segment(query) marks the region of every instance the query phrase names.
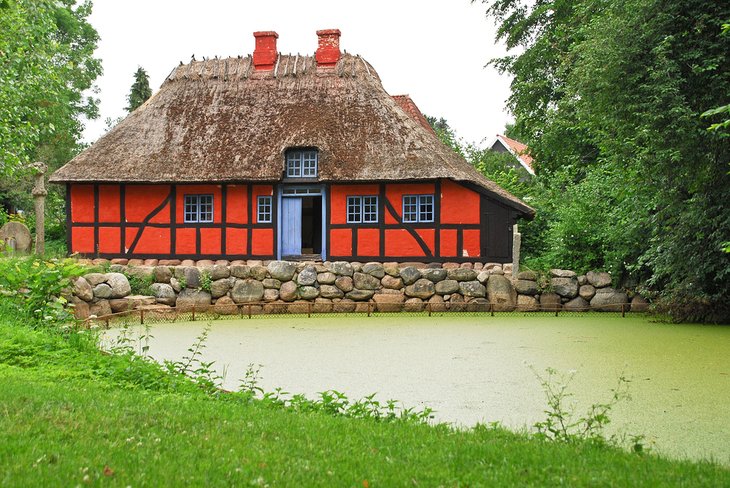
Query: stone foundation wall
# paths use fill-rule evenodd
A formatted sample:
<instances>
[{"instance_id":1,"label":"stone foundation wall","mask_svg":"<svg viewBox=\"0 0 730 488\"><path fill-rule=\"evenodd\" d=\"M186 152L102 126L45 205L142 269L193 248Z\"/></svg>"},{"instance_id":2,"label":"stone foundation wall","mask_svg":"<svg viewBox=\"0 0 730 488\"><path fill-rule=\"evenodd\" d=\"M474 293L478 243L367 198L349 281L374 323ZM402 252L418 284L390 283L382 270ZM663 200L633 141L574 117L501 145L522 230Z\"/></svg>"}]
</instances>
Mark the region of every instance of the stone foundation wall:
<instances>
[{"instance_id":1,"label":"stone foundation wall","mask_svg":"<svg viewBox=\"0 0 730 488\"><path fill-rule=\"evenodd\" d=\"M432 311L459 311L488 310L490 305L494 311L535 311L578 310L645 311L648 304L639 296L629 297L625 291L612 289L609 273L593 272L578 276L574 271L555 269L543 277L531 271L523 271L513 278L511 264L485 263L452 263L434 264L416 263L298 262L276 261L184 261L138 261L115 260L109 263L96 260L92 264L109 264L110 273L88 273L75 281L72 300L77 318L100 316L137 308L146 309L211 310L220 314L239 314L239 304L249 304L255 313L271 313L286 303L303 304L302 312L405 311L423 311L428 303Z\"/></svg>"}]
</instances>

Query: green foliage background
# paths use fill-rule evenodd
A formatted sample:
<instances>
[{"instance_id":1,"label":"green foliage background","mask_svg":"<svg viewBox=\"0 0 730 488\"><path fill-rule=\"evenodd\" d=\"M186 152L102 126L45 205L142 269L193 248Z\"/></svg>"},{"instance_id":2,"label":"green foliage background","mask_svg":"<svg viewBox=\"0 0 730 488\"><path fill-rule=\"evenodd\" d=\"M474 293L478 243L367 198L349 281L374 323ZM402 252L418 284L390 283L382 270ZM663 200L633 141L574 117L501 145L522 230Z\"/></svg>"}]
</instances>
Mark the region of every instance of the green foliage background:
<instances>
[{"instance_id":1,"label":"green foliage background","mask_svg":"<svg viewBox=\"0 0 730 488\"><path fill-rule=\"evenodd\" d=\"M527 226L530 242L527 252L542 267L563 266L582 271L592 268L605 268L629 283L639 283L662 293L667 309L681 319L729 320L730 259L723 246L730 238L730 213L726 210L730 191L730 145L719 119L730 97L730 37L721 35L721 25L730 19L730 6L727 2L636 0L539 0L527 7L518 0L485 1L488 16L498 23L498 38L521 53L492 61L492 65L513 77L509 106L516 119L515 129L531 148L539 168L530 203L539 211L536 220Z\"/></svg>"}]
</instances>

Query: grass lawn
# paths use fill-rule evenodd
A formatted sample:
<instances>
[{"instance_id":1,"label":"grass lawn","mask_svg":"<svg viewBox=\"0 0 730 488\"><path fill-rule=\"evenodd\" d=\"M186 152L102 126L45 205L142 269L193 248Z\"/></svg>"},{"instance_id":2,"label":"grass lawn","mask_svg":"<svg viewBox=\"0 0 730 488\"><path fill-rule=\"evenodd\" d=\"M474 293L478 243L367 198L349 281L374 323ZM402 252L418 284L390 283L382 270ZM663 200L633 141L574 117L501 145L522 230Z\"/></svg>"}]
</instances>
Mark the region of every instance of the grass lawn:
<instances>
[{"instance_id":1,"label":"grass lawn","mask_svg":"<svg viewBox=\"0 0 730 488\"><path fill-rule=\"evenodd\" d=\"M299 413L233 394L208 395L186 378L164 372L158 365L126 355L102 355L85 336L30 329L0 303L0 486L65 486L105 484L123 486L247 486L559 486L729 486L730 471L714 464L673 461L579 441L569 444L551 443L501 429L481 427L461 432L442 426L336 417L321 412Z\"/></svg>"}]
</instances>

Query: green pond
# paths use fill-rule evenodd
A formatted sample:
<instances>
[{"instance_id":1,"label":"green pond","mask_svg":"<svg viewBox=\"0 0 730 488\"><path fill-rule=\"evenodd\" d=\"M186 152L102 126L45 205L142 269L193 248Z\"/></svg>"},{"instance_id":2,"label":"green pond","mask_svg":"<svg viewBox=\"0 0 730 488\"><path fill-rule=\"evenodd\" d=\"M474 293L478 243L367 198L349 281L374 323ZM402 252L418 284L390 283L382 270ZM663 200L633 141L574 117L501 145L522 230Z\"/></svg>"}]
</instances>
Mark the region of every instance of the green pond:
<instances>
[{"instance_id":1,"label":"green pond","mask_svg":"<svg viewBox=\"0 0 730 488\"><path fill-rule=\"evenodd\" d=\"M730 327L654 323L645 317L593 316L514 316L412 317L395 315L372 317L258 318L214 321L204 351L205 361L215 361L227 389L237 389L249 364L261 365L259 385L270 391L279 386L289 392L310 395L329 389L341 390L354 399L376 392L379 400L397 399L407 406L434 408L436 420L469 427L479 422L499 422L512 429L528 428L544 418L545 396L536 374L549 367L574 376L569 386L577 413L582 413L593 403L608 401L621 375L628 377L631 399L613 407L608 433L628 436L642 434L648 447L666 456L697 459L710 458L730 466ZM207 323L203 321L152 325L149 352L157 360L182 358ZM105 332L105 341L113 341L120 329ZM128 332L139 337L140 328Z\"/></svg>"}]
</instances>

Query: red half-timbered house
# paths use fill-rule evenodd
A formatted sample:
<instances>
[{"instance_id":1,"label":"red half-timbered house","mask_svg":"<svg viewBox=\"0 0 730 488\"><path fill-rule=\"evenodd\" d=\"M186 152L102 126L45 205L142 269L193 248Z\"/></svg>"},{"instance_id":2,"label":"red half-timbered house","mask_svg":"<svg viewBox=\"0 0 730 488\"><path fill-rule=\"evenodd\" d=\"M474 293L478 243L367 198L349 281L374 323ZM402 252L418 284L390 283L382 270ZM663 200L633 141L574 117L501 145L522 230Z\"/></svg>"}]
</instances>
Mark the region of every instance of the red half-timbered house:
<instances>
[{"instance_id":1,"label":"red half-timbered house","mask_svg":"<svg viewBox=\"0 0 730 488\"><path fill-rule=\"evenodd\" d=\"M409 96L391 97L383 88L376 71L361 57L339 52L339 30L318 31L319 46L314 56L282 55L277 52L275 32L257 32L254 56L196 61L175 67L157 93L98 141L52 175L51 181L67 185L68 250L83 255L105 257L224 259L279 259L305 256L333 260L512 261L512 226L518 217L532 218L534 210L482 175L439 140Z\"/></svg>"}]
</instances>

